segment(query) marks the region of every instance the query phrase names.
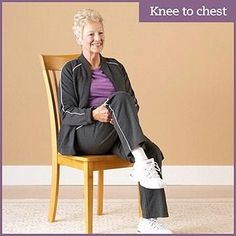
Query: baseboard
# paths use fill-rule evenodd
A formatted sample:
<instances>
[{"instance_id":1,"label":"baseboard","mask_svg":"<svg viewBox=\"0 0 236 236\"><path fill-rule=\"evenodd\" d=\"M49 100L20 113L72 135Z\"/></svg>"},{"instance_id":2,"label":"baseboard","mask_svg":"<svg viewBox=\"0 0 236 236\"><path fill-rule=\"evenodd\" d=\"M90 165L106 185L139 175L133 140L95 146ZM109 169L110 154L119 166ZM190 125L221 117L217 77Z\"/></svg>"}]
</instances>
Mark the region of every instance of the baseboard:
<instances>
[{"instance_id":1,"label":"baseboard","mask_svg":"<svg viewBox=\"0 0 236 236\"><path fill-rule=\"evenodd\" d=\"M233 166L164 166L162 171L164 178L168 185L233 185L233 180L234 176L233 173L234 169ZM50 185L51 177L51 166L3 166L2 171L3 169L3 185ZM105 185L133 185L137 184L133 182L129 179L129 175L130 167L125 169L121 169L109 170L105 171L105 175L104 182ZM61 167L60 184L63 185L83 185L83 172L79 170L67 167ZM94 176L94 184L97 184L97 173Z\"/></svg>"}]
</instances>

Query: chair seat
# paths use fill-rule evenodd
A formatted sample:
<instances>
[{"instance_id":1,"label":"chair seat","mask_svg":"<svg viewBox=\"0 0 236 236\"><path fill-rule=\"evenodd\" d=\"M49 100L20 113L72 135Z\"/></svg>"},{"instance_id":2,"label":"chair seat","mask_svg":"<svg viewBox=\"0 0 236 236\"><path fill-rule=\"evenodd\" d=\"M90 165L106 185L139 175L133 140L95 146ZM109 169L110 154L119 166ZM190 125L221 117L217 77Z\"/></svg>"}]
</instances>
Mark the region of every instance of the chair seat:
<instances>
[{"instance_id":1,"label":"chair seat","mask_svg":"<svg viewBox=\"0 0 236 236\"><path fill-rule=\"evenodd\" d=\"M109 155L87 155L79 156L63 155L59 153L58 154L58 164L69 166L74 168L78 168L82 170L84 169L84 167L85 163L90 164L93 171L100 170L112 169L128 167L132 167L133 165L134 164L126 160L124 160L119 157L115 155L107 154Z\"/></svg>"}]
</instances>

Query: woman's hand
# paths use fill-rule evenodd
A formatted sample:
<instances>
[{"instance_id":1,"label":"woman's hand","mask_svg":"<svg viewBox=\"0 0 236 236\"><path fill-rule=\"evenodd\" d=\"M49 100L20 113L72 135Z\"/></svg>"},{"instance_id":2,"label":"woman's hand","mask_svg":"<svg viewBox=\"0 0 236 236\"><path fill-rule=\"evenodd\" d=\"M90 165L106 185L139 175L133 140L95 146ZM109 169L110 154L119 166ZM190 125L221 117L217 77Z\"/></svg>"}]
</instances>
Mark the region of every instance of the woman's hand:
<instances>
[{"instance_id":1,"label":"woman's hand","mask_svg":"<svg viewBox=\"0 0 236 236\"><path fill-rule=\"evenodd\" d=\"M102 105L98 107L92 111L92 116L94 120L107 123L112 123L112 116L111 112L107 109L105 104L102 104Z\"/></svg>"}]
</instances>

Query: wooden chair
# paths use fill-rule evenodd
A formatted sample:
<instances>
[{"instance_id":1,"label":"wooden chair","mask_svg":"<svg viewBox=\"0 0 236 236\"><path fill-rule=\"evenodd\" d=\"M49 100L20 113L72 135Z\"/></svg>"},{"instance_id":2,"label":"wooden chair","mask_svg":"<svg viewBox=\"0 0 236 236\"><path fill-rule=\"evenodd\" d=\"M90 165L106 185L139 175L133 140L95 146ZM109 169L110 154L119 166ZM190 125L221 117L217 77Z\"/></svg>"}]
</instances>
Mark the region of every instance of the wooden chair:
<instances>
[{"instance_id":1,"label":"wooden chair","mask_svg":"<svg viewBox=\"0 0 236 236\"><path fill-rule=\"evenodd\" d=\"M58 198L60 166L63 165L79 169L84 171L84 197L85 217L86 233L92 234L93 224L93 172L98 170L98 203L97 214L102 216L103 210L103 188L104 170L119 168L125 168L133 165L129 162L124 160L114 155L97 155L75 156L60 155L57 150L57 138L60 127L60 120L58 106L58 94L59 74L63 65L68 61L80 56L76 54L72 55L40 55L41 65L42 63L43 76L47 94L50 118L51 136L52 171L52 179L51 192L49 216L49 222L54 222L55 218Z\"/></svg>"}]
</instances>

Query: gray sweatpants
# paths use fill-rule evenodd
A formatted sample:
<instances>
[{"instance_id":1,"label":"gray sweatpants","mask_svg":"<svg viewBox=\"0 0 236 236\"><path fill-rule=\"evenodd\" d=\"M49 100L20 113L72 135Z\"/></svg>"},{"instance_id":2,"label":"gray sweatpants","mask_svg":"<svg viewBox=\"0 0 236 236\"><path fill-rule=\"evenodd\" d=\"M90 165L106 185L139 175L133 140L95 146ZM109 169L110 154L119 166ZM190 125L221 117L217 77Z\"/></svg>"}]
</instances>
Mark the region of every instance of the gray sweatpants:
<instances>
[{"instance_id":1,"label":"gray sweatpants","mask_svg":"<svg viewBox=\"0 0 236 236\"><path fill-rule=\"evenodd\" d=\"M112 113L113 126L109 123L95 122L92 124L84 126L77 130L77 137L76 144L79 154L101 154L112 153L117 155L124 159L134 162L134 158L132 155L131 151L139 145L143 147L148 158L153 158L158 164L161 169L162 163L163 155L160 149L144 135L140 126L136 108L132 98L127 92L120 91L113 94L107 102L107 107ZM140 193L142 214L144 218L168 217L168 213L164 189L147 189L139 185L139 189Z\"/></svg>"}]
</instances>

